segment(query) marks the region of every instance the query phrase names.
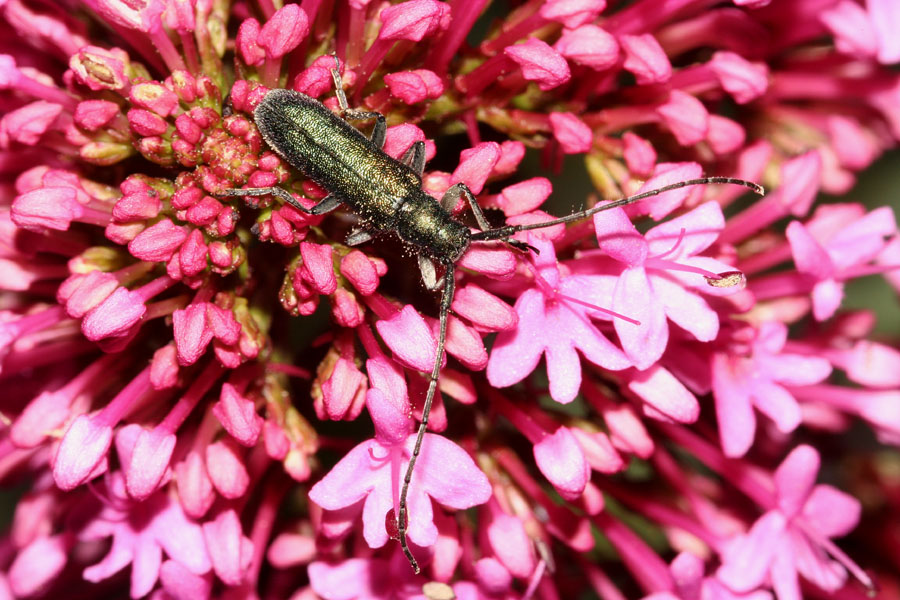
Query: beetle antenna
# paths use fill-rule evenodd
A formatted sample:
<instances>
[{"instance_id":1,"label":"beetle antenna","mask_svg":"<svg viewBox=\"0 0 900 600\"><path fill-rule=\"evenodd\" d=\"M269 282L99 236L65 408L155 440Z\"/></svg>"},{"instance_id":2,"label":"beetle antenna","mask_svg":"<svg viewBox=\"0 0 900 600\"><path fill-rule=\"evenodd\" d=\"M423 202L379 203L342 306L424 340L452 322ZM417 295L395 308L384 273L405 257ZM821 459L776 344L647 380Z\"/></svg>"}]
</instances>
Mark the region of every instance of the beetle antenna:
<instances>
[{"instance_id":1,"label":"beetle antenna","mask_svg":"<svg viewBox=\"0 0 900 600\"><path fill-rule=\"evenodd\" d=\"M422 417L418 429L415 443L404 478L400 494L397 521L399 539L402 550L416 574L420 572L418 564L411 552L407 539L408 523L407 496L416 461L420 453L434 397L436 392L441 364L444 357L448 316L455 292L454 267L452 263L445 263L444 286L441 298L439 317L439 335L436 355L430 378L422 413Z\"/></svg>"},{"instance_id":2,"label":"beetle antenna","mask_svg":"<svg viewBox=\"0 0 900 600\"><path fill-rule=\"evenodd\" d=\"M617 200L545 222L511 226L505 226L474 233L470 236L472 241L502 240L519 232L539 229L580 220L606 210L632 204L641 200L658 195L665 192L696 185L713 184L731 184L738 185L748 188L758 195L765 195L764 187L756 183L741 179L728 177L708 177L704 178L685 180Z\"/></svg>"}]
</instances>

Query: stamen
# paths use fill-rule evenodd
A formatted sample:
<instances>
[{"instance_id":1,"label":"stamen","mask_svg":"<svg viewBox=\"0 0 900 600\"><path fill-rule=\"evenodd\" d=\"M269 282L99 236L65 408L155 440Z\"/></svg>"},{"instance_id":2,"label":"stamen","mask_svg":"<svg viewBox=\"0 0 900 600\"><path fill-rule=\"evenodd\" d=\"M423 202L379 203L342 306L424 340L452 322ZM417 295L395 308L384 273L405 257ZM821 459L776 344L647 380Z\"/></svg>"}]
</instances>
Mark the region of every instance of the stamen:
<instances>
[{"instance_id":1,"label":"stamen","mask_svg":"<svg viewBox=\"0 0 900 600\"><path fill-rule=\"evenodd\" d=\"M644 266L651 269L680 271L698 274L714 280L720 279L719 274L696 266L686 265L656 257L651 257L646 259Z\"/></svg>"},{"instance_id":2,"label":"stamen","mask_svg":"<svg viewBox=\"0 0 900 600\"><path fill-rule=\"evenodd\" d=\"M799 517L792 520L793 524L797 526L812 542L818 545L848 570L870 593L874 591L876 587L874 582L862 568L858 565L835 544L829 539L821 534L814 528L809 526L804 519Z\"/></svg>"},{"instance_id":3,"label":"stamen","mask_svg":"<svg viewBox=\"0 0 900 600\"><path fill-rule=\"evenodd\" d=\"M616 312L581 300L558 292L554 292L557 297L565 300L609 315L613 317L622 319L637 326L640 326L641 322L637 320Z\"/></svg>"},{"instance_id":4,"label":"stamen","mask_svg":"<svg viewBox=\"0 0 900 600\"><path fill-rule=\"evenodd\" d=\"M384 456L380 457L377 456L374 451L374 447L370 446L367 450L372 461L378 463L382 463L386 461L391 455L389 449Z\"/></svg>"},{"instance_id":5,"label":"stamen","mask_svg":"<svg viewBox=\"0 0 900 600\"><path fill-rule=\"evenodd\" d=\"M674 244L670 249L663 253L656 256L655 258L661 259L670 254L674 252L682 242L686 234L686 229L681 227L679 235Z\"/></svg>"},{"instance_id":6,"label":"stamen","mask_svg":"<svg viewBox=\"0 0 900 600\"><path fill-rule=\"evenodd\" d=\"M640 321L614 311L567 295L560 292L542 277L538 269L534 263L531 261L526 264L532 272L535 282L545 296L557 298L583 306L608 315L613 317L622 319L637 326L640 326Z\"/></svg>"}]
</instances>

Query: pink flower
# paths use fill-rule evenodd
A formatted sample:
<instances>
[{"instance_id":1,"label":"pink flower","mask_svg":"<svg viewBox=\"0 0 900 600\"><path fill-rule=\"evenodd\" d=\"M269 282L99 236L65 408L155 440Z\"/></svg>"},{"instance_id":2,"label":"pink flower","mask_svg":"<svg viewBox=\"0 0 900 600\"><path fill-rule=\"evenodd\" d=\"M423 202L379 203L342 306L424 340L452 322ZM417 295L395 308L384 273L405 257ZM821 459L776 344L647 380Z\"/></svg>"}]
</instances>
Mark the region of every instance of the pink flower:
<instances>
[{"instance_id":1,"label":"pink flower","mask_svg":"<svg viewBox=\"0 0 900 600\"><path fill-rule=\"evenodd\" d=\"M446 4L432 0L410 0L403 3L389 7L381 12L382 27L379 33L379 39L391 40L404 39L418 42L428 35L439 29L445 28L449 10Z\"/></svg>"},{"instance_id":2,"label":"pink flower","mask_svg":"<svg viewBox=\"0 0 900 600\"><path fill-rule=\"evenodd\" d=\"M765 93L768 83L768 71L764 65L751 63L736 53L730 52L716 52L709 64L724 89L732 95L739 104L744 104L761 96Z\"/></svg>"},{"instance_id":3,"label":"pink flower","mask_svg":"<svg viewBox=\"0 0 900 600\"><path fill-rule=\"evenodd\" d=\"M537 466L564 498L571 499L579 497L584 490L590 475L590 468L574 435L566 427L561 427L553 434L547 436L534 446L534 453Z\"/></svg>"},{"instance_id":4,"label":"pink flower","mask_svg":"<svg viewBox=\"0 0 900 600\"><path fill-rule=\"evenodd\" d=\"M88 581L97 582L110 578L131 563L131 596L136 598L148 594L153 588L159 576L163 553L196 575L203 575L211 569L210 558L203 540L200 526L186 518L179 505L162 492L141 504L132 504L125 494L123 478L115 476L109 481L107 491L116 503L104 507L98 515L90 521L80 534L80 538L86 540L97 540L112 537L112 545L107 555L99 562L85 569L84 576Z\"/></svg>"},{"instance_id":5,"label":"pink flower","mask_svg":"<svg viewBox=\"0 0 900 600\"><path fill-rule=\"evenodd\" d=\"M762 324L751 340L745 356L722 353L714 355L712 364L713 386L722 446L727 456L742 456L753 442L756 421L753 410L753 405L772 419L780 431L789 433L799 425L801 419L800 406L783 385L803 386L820 382L829 376L831 368L827 361L821 358L783 352L788 330L782 323L769 322Z\"/></svg>"},{"instance_id":6,"label":"pink flower","mask_svg":"<svg viewBox=\"0 0 900 600\"><path fill-rule=\"evenodd\" d=\"M389 559L367 558L352 558L336 564L331 564L319 561L310 564L308 570L311 586L318 596L327 600L351 600L361 598L392 598L403 600L423 597L422 588L427 579L413 574L401 552L395 551Z\"/></svg>"},{"instance_id":7,"label":"pink flower","mask_svg":"<svg viewBox=\"0 0 900 600\"><path fill-rule=\"evenodd\" d=\"M561 22L567 28L576 28L595 19L599 13L603 11L606 6L606 0L550 0L541 7L540 14L544 18Z\"/></svg>"},{"instance_id":8,"label":"pink flower","mask_svg":"<svg viewBox=\"0 0 900 600\"><path fill-rule=\"evenodd\" d=\"M598 276L572 275L557 262L552 246L547 242L531 237L529 242L542 252L532 260L530 268L534 278L533 287L526 288L518 297L515 306L519 325L515 330L501 332L497 338L487 366L487 377L491 384L498 387L505 387L521 381L534 370L542 355L546 355L551 397L558 402L571 402L577 394L581 383L581 369L576 349L580 350L588 360L607 369L620 370L630 366L630 362L620 350L608 340L588 317L608 319L611 312L593 305L598 299L610 298L611 290L608 280ZM553 330L557 335L548 337L541 333Z\"/></svg>"},{"instance_id":9,"label":"pink flower","mask_svg":"<svg viewBox=\"0 0 900 600\"><path fill-rule=\"evenodd\" d=\"M280 58L297 47L309 31L308 19L304 10L295 4L288 4L275 12L260 30L256 41L258 45L264 49L268 58Z\"/></svg>"},{"instance_id":10,"label":"pink flower","mask_svg":"<svg viewBox=\"0 0 900 600\"><path fill-rule=\"evenodd\" d=\"M459 164L451 176L450 180L465 183L473 193L480 193L487 179L500 159L501 151L499 144L492 142L485 142L461 152Z\"/></svg>"},{"instance_id":11,"label":"pink flower","mask_svg":"<svg viewBox=\"0 0 900 600\"><path fill-rule=\"evenodd\" d=\"M900 141L898 10L890 0L682 2L575 0L493 3L483 0L220 2L188 0L85 0L86 10L71 11L71 2L0 0L5 40L0 58L0 190L0 385L3 391L0 484L22 489L4 537L0 596L395 598L738 598L797 597L797 571L824 597L846 577L833 558L869 587L871 583L827 536L850 530L857 508L846 496L814 489L809 447L794 451L774 482L763 469L801 436L830 448L823 467L846 493L891 499L895 489L876 446L845 443L848 432L871 431L878 445L900 442L897 337L845 283L875 274L899 288L900 240L888 209L818 202L819 192L846 193L861 172ZM319 216L304 212L335 192L264 139L254 113L272 89L287 87L310 96L406 166L366 173L355 196ZM421 286L422 249L397 245L391 223L372 231L372 186L399 189L387 212L418 186L437 203L454 184L468 185L483 216L463 197L447 198L449 217L474 229L500 229L541 252L525 253L498 239L470 244L451 265L433 255L435 279L453 277L453 298ZM428 574L415 577L396 543L400 492L433 369L438 372L422 452L409 486L409 542ZM846 545L892 552L885 536L896 511L888 501ZM661 187L699 178L705 173L766 184L767 196L749 201L742 185L692 185L653 195ZM612 211L543 227L545 221L635 193L651 195ZM304 153L333 142L337 120L295 147ZM441 300L450 304L444 353L436 366ZM597 532L617 551L601 571L593 549ZM233 196L231 189L275 187L291 195ZM676 559L670 566L644 536L665 541ZM337 152L332 158L359 172L358 152ZM376 427L371 439L356 422L365 405ZM755 503L766 515L755 525L746 521Z\"/></svg>"},{"instance_id":12,"label":"pink flower","mask_svg":"<svg viewBox=\"0 0 900 600\"><path fill-rule=\"evenodd\" d=\"M587 24L574 29L566 29L554 45L554 49L563 56L578 64L584 65L600 71L614 66L619 57L619 46L614 37L603 29L595 25Z\"/></svg>"},{"instance_id":13,"label":"pink flower","mask_svg":"<svg viewBox=\"0 0 900 600\"><path fill-rule=\"evenodd\" d=\"M5 145L12 141L27 145L36 145L43 134L49 130L62 112L64 106L43 101L37 101L4 115L0 121L0 141Z\"/></svg>"},{"instance_id":14,"label":"pink flower","mask_svg":"<svg viewBox=\"0 0 900 600\"><path fill-rule=\"evenodd\" d=\"M657 40L651 34L644 34L639 36L626 35L619 38L619 42L625 55L624 67L635 75L639 84L661 83L668 80L672 72L672 68L667 56Z\"/></svg>"},{"instance_id":15,"label":"pink flower","mask_svg":"<svg viewBox=\"0 0 900 600\"><path fill-rule=\"evenodd\" d=\"M723 583L714 577L704 576L704 563L700 558L689 552L681 552L673 560L669 567L674 585L672 591L657 592L644 597L643 600L700 600L706 598L725 600L771 600L771 594L763 590L756 590L745 593L734 592L725 587Z\"/></svg>"},{"instance_id":16,"label":"pink flower","mask_svg":"<svg viewBox=\"0 0 900 600\"><path fill-rule=\"evenodd\" d=\"M657 108L657 113L670 130L680 144L687 146L695 144L707 137L709 125L709 114L704 105L695 97L678 90L673 90L669 95L668 100Z\"/></svg>"},{"instance_id":17,"label":"pink flower","mask_svg":"<svg viewBox=\"0 0 900 600\"><path fill-rule=\"evenodd\" d=\"M431 71L422 69L412 71L392 74L385 76L385 82L390 90L392 95L399 98L408 104L414 104L427 99L434 99L440 97L444 90L443 84L438 76Z\"/></svg>"},{"instance_id":18,"label":"pink flower","mask_svg":"<svg viewBox=\"0 0 900 600\"><path fill-rule=\"evenodd\" d=\"M554 135L559 143L564 153L573 154L588 152L592 145L593 136L589 127L577 117L570 113L551 113L549 118Z\"/></svg>"},{"instance_id":19,"label":"pink flower","mask_svg":"<svg viewBox=\"0 0 900 600\"><path fill-rule=\"evenodd\" d=\"M813 312L817 320L824 320L832 316L839 306L843 297L843 280L852 277L854 272L877 256L885 246L884 238L896 233L896 224L893 212L889 207L884 207L848 223L840 223L839 229L828 223L826 212L817 213L818 221L815 216L808 229L795 220L789 224L786 234L799 272L815 281L812 291Z\"/></svg>"},{"instance_id":20,"label":"pink flower","mask_svg":"<svg viewBox=\"0 0 900 600\"><path fill-rule=\"evenodd\" d=\"M819 454L810 446L801 445L794 449L775 472L775 492L771 509L758 519L748 533L733 540L723 554L723 563L716 576L730 588L738 592L748 592L762 585L768 578L779 600L801 597L799 575L827 592L843 587L847 574L845 567L858 569L839 553L835 562L827 554L836 555L830 538L843 536L859 522L861 508L858 501L829 485L814 485L820 462Z\"/></svg>"},{"instance_id":21,"label":"pink flower","mask_svg":"<svg viewBox=\"0 0 900 600\"><path fill-rule=\"evenodd\" d=\"M707 278L717 279L719 273L732 272L734 268L715 259L697 255L714 243L724 224L721 211L716 203L706 203L683 215L651 229L642 237L619 208L598 213L594 218L600 249L621 265L617 275L600 275L611 288L611 309L639 322L613 321L627 357L640 369L647 369L662 356L669 339L668 319L700 341L709 341L715 338L719 329L719 316L697 292L715 293L716 289L709 285Z\"/></svg>"},{"instance_id":22,"label":"pink flower","mask_svg":"<svg viewBox=\"0 0 900 600\"><path fill-rule=\"evenodd\" d=\"M362 511L364 538L371 548L379 548L387 542L388 534L385 524L389 514L396 515L401 482L416 436L410 432L412 423L407 414L376 387L367 391L366 404L376 426L376 437L356 446L321 480L310 491L310 499L324 509L332 511L351 508ZM438 536L433 521L431 499L449 508L464 509L486 502L491 492L487 479L464 450L440 435L426 434L409 491L409 540L422 547L432 546Z\"/></svg>"},{"instance_id":23,"label":"pink flower","mask_svg":"<svg viewBox=\"0 0 900 600\"><path fill-rule=\"evenodd\" d=\"M521 67L524 77L530 81L536 81L541 90L548 90L558 86L570 79L570 71L565 60L545 42L535 38L530 38L523 43L507 47L503 52L511 58Z\"/></svg>"},{"instance_id":24,"label":"pink flower","mask_svg":"<svg viewBox=\"0 0 900 600\"><path fill-rule=\"evenodd\" d=\"M49 587L65 566L67 559L67 545L64 536L57 536L40 537L33 541L20 551L9 568L8 573L9 586L12 592L18 597L29 597L39 595Z\"/></svg>"}]
</instances>

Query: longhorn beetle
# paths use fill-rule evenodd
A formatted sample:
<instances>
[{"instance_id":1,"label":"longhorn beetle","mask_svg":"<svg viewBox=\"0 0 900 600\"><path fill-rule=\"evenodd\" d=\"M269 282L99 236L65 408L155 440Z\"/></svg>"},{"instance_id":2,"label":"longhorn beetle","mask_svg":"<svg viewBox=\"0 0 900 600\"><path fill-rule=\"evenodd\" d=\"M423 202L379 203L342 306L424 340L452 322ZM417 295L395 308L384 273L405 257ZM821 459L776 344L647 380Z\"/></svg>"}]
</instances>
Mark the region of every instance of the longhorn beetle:
<instances>
[{"instance_id":1,"label":"longhorn beetle","mask_svg":"<svg viewBox=\"0 0 900 600\"><path fill-rule=\"evenodd\" d=\"M266 143L291 165L326 190L329 194L311 208L304 207L286 190L280 187L233 189L226 190L219 196L276 196L302 212L313 215L324 215L344 203L360 217L364 228L351 232L345 242L350 246L360 245L381 232L394 232L401 240L415 247L424 284L430 291L443 288L439 312L439 332L436 357L431 373L416 441L405 474L399 500L397 523L400 544L414 571L419 574L419 567L407 543L407 493L426 429L445 348L448 314L455 292L454 266L472 242L499 240L518 250L534 249L529 245L511 237L516 233L576 221L608 209L627 205L664 192L699 184L734 184L744 186L761 195L765 192L757 183L727 177L709 177L682 181L541 223L491 228L470 189L463 183L457 183L447 190L439 203L421 189L425 160L425 142L416 141L398 161L382 151L386 133L386 121L383 114L349 109L342 85L338 61L335 56L336 68L331 70L341 115L337 116L320 102L299 92L283 89L270 90L254 110L254 120ZM450 214L460 197L465 197L481 231L473 232ZM376 119L371 137L367 138L346 120ZM444 274L438 280L435 261L443 267Z\"/></svg>"}]
</instances>

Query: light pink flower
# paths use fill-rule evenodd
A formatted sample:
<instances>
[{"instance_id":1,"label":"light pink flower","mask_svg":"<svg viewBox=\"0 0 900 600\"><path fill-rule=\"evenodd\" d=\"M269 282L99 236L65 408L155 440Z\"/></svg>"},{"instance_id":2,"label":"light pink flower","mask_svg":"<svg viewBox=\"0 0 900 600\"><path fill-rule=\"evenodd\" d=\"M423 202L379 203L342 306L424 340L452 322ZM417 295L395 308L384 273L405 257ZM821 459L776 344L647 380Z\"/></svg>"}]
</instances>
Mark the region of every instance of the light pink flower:
<instances>
[{"instance_id":1,"label":"light pink flower","mask_svg":"<svg viewBox=\"0 0 900 600\"><path fill-rule=\"evenodd\" d=\"M630 363L623 353L604 336L590 318L610 319L595 303L611 297L611 282L599 276L571 275L557 263L552 245L531 236L530 243L542 252L532 259L530 269L534 278L533 286L523 291L518 297L515 306L519 326L514 330L501 332L496 339L487 367L487 378L495 387L505 387L521 381L535 369L542 355L546 355L551 396L558 402L571 402L577 394L581 383L581 371L577 349L590 361L607 369L620 370L629 367ZM549 331L557 332L554 336L543 335Z\"/></svg>"},{"instance_id":2,"label":"light pink flower","mask_svg":"<svg viewBox=\"0 0 900 600\"><path fill-rule=\"evenodd\" d=\"M847 576L846 567L853 568L842 553L837 552L830 538L843 536L855 526L859 519L861 507L857 500L829 485L814 485L821 461L819 455L811 446L802 445L793 450L777 469L774 479L776 488L771 509L758 519L748 532L732 541L723 553L723 563L716 576L730 588L738 592L748 592L769 581L779 600L801 598L799 576L824 590L833 591L843 586Z\"/></svg>"},{"instance_id":3,"label":"light pink flower","mask_svg":"<svg viewBox=\"0 0 900 600\"><path fill-rule=\"evenodd\" d=\"M180 506L164 493L160 493L141 503L132 503L125 494L123 478L114 475L109 481L107 490L116 503L105 507L80 533L80 539L91 540L113 537L111 549L100 562L85 569L84 576L88 581L97 582L110 578L131 563L131 595L135 598L148 594L156 584L164 554L196 575L203 575L210 570L211 564L199 525L189 520L182 512Z\"/></svg>"},{"instance_id":4,"label":"light pink flower","mask_svg":"<svg viewBox=\"0 0 900 600\"><path fill-rule=\"evenodd\" d=\"M722 447L727 456L742 456L751 446L756 428L754 406L773 420L780 431L789 433L799 425L801 419L800 406L783 385L803 386L820 382L829 376L832 368L825 359L811 356L803 356L782 351L787 338L787 327L780 323L767 321L761 325L742 353L716 353L712 359L713 387Z\"/></svg>"},{"instance_id":5,"label":"light pink flower","mask_svg":"<svg viewBox=\"0 0 900 600\"><path fill-rule=\"evenodd\" d=\"M364 537L371 548L379 548L389 540L385 524L390 514L396 515L402 480L415 440L409 415L392 399L388 399L377 387L367 391L366 404L376 426L376 437L356 446L321 480L310 489L310 499L323 508L330 511L352 508L362 512ZM433 434L426 434L410 487L408 499L409 539L421 547L433 546L438 536L433 521L431 499L449 508L462 509L486 502L491 493L487 479L464 450L443 437Z\"/></svg>"},{"instance_id":6,"label":"light pink flower","mask_svg":"<svg viewBox=\"0 0 900 600\"><path fill-rule=\"evenodd\" d=\"M808 228L796 220L790 223L786 232L798 271L814 281L812 289L813 313L818 321L825 320L834 314L843 299L843 281L852 277L881 252L885 244L885 238L897 232L893 211L888 207L882 207L852 221L839 223L833 219L829 220L827 210L817 214L810 223Z\"/></svg>"},{"instance_id":7,"label":"light pink flower","mask_svg":"<svg viewBox=\"0 0 900 600\"><path fill-rule=\"evenodd\" d=\"M700 341L709 341L715 338L719 329L719 316L697 292L711 294L718 290L709 285L707 278L717 278L719 273L734 272L734 268L715 259L697 255L713 244L725 223L717 203L706 203L684 215L652 228L643 236L639 234L621 209L604 210L593 217L601 250L622 266L612 275L601 275L612 287L611 310L634 319L639 323L615 320L614 324L626 354L638 369L647 369L663 355L669 338L668 319Z\"/></svg>"}]
</instances>

